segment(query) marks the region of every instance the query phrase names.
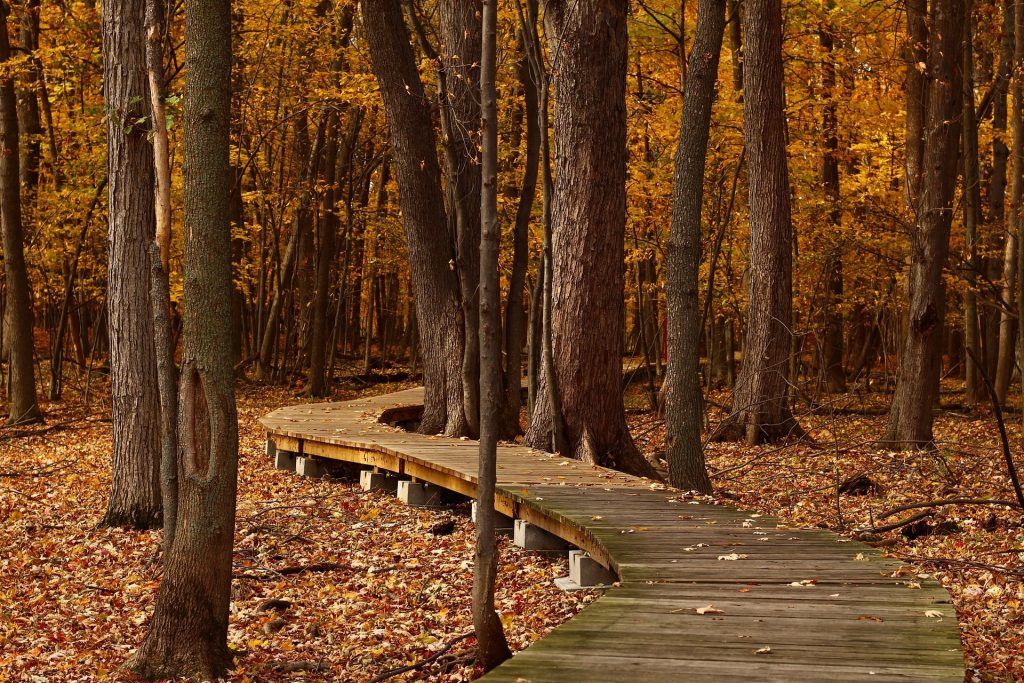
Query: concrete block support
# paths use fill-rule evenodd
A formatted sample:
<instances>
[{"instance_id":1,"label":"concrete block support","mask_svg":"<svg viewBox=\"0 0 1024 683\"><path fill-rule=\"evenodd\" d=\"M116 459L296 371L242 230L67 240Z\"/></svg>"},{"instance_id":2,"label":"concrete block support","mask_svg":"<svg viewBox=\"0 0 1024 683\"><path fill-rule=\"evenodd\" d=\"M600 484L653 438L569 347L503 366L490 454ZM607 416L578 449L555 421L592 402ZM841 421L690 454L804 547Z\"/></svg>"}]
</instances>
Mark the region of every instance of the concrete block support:
<instances>
[{"instance_id":1,"label":"concrete block support","mask_svg":"<svg viewBox=\"0 0 1024 683\"><path fill-rule=\"evenodd\" d=\"M580 550L570 550L569 555L569 579L581 587L589 587L605 585L609 585L618 580L614 572L605 568L584 551Z\"/></svg>"},{"instance_id":2,"label":"concrete block support","mask_svg":"<svg viewBox=\"0 0 1024 683\"><path fill-rule=\"evenodd\" d=\"M495 529L496 533L508 536L513 535L514 524L515 520L508 516L501 513L495 512ZM475 525L478 506L478 501L473 501L471 507L471 520Z\"/></svg>"},{"instance_id":3,"label":"concrete block support","mask_svg":"<svg viewBox=\"0 0 1024 683\"><path fill-rule=\"evenodd\" d=\"M314 458L306 456L295 456L295 472L301 476L306 477L318 478L323 477L326 473L325 469L322 463Z\"/></svg>"},{"instance_id":4,"label":"concrete block support","mask_svg":"<svg viewBox=\"0 0 1024 683\"><path fill-rule=\"evenodd\" d=\"M538 527L520 519L516 519L514 523L513 544L527 550L544 551L563 551L573 548L572 544Z\"/></svg>"},{"instance_id":5,"label":"concrete block support","mask_svg":"<svg viewBox=\"0 0 1024 683\"><path fill-rule=\"evenodd\" d=\"M296 471L296 461L297 457L295 453L284 451L280 451L275 448L273 454L275 469L289 471Z\"/></svg>"},{"instance_id":6,"label":"concrete block support","mask_svg":"<svg viewBox=\"0 0 1024 683\"><path fill-rule=\"evenodd\" d=\"M361 470L359 479L361 490L368 492L377 491L383 491L393 493L397 491L399 481L395 475L383 472L375 472L371 470Z\"/></svg>"},{"instance_id":7,"label":"concrete block support","mask_svg":"<svg viewBox=\"0 0 1024 683\"><path fill-rule=\"evenodd\" d=\"M436 506L442 504L442 490L438 487L420 482L404 481L399 481L397 491L398 498L403 502L411 506Z\"/></svg>"}]
</instances>

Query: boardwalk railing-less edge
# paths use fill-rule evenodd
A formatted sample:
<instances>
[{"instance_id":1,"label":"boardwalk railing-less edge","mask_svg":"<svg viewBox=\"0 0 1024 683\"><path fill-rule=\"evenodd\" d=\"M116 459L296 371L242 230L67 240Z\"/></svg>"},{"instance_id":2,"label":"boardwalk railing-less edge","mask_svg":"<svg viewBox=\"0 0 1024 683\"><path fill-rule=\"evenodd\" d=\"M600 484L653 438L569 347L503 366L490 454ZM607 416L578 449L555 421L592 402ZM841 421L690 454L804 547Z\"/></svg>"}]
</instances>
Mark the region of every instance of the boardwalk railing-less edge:
<instances>
[{"instance_id":1,"label":"boardwalk railing-less edge","mask_svg":"<svg viewBox=\"0 0 1024 683\"><path fill-rule=\"evenodd\" d=\"M790 528L774 518L686 499L679 492L638 478L518 446L501 446L498 455L497 511L537 526L579 547L619 577L618 584L573 618L484 677L490 681L526 682L633 683L652 681L945 681L960 683L965 672L956 616L947 592L931 578L919 578L873 549L822 530ZM473 497L476 489L477 443L405 432L384 424L415 415L423 390L417 389L349 402L298 405L277 410L261 420L270 442L279 450L304 457L334 459L383 469Z\"/></svg>"}]
</instances>

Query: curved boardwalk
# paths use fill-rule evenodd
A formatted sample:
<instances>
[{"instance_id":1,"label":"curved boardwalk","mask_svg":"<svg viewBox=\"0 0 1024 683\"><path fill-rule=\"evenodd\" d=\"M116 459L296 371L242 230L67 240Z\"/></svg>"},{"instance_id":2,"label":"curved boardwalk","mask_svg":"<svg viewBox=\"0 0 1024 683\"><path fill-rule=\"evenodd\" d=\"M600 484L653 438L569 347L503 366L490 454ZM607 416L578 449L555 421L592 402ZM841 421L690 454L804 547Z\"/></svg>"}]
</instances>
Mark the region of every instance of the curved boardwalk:
<instances>
[{"instance_id":1,"label":"curved boardwalk","mask_svg":"<svg viewBox=\"0 0 1024 683\"><path fill-rule=\"evenodd\" d=\"M901 564L884 558L875 550L825 531L789 528L770 517L684 499L678 492L644 480L517 446L499 447L497 510L544 528L585 550L620 577L620 583L565 624L488 675L486 680L516 682L573 681L579 683L665 681L963 681L964 667L956 617L947 593L935 582L899 572ZM278 450L375 466L473 496L477 470L476 442L410 434L381 423L413 417L423 392L418 389L350 402L301 405L276 410L261 421Z\"/></svg>"}]
</instances>

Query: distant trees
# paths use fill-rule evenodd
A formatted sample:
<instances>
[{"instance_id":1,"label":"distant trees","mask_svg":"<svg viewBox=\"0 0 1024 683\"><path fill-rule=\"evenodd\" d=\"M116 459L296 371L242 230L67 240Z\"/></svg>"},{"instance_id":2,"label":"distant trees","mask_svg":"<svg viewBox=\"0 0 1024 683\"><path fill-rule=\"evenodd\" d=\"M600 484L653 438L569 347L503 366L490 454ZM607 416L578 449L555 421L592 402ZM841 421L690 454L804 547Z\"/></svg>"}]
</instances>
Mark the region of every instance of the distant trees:
<instances>
[{"instance_id":1,"label":"distant trees","mask_svg":"<svg viewBox=\"0 0 1024 683\"><path fill-rule=\"evenodd\" d=\"M154 179L154 160L148 120L150 115L147 69L146 0L111 0L103 4L104 88L107 112L109 260L107 298L109 327L113 434L111 493L103 524L141 529L156 528L161 524L160 452L160 409L156 371L156 351L149 288L149 250L155 236Z\"/></svg>"},{"instance_id":2,"label":"distant trees","mask_svg":"<svg viewBox=\"0 0 1024 683\"><path fill-rule=\"evenodd\" d=\"M185 87L184 322L178 432L179 506L174 543L166 553L164 575L147 635L129 664L135 673L147 678L193 677L208 680L225 676L233 657L227 642L236 495L238 443L231 346L231 267L230 192L234 179L229 163L231 56L231 9L230 0L187 0L185 4L187 73Z\"/></svg>"}]
</instances>

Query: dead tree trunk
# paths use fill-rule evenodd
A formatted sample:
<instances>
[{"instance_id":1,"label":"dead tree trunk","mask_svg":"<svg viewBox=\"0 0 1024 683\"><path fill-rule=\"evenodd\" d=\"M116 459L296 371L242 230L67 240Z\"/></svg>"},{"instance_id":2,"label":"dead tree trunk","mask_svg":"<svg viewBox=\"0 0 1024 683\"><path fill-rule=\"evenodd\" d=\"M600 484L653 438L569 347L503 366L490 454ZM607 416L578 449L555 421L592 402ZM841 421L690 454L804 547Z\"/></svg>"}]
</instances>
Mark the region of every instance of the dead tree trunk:
<instances>
[{"instance_id":1,"label":"dead tree trunk","mask_svg":"<svg viewBox=\"0 0 1024 683\"><path fill-rule=\"evenodd\" d=\"M917 129L908 128L908 155L920 151L916 162L908 161L907 174L907 185L915 222L911 229L911 260L908 286L909 298L909 324L901 355L896 389L889 415L886 440L896 447L924 447L932 442L932 412L938 397L941 368L941 341L944 313L942 273L947 257L956 181L962 105L961 76L962 22L964 18L963 0L933 0L927 23L931 30L924 43L926 47L926 67L921 75L917 61L907 63L908 81L917 79L911 72L924 78L919 100L908 99L908 113L916 111L915 118L920 120L920 140ZM926 21L923 15L910 17L910 25ZM919 37L912 33L916 48ZM923 10L923 4L915 12Z\"/></svg>"},{"instance_id":2,"label":"dead tree trunk","mask_svg":"<svg viewBox=\"0 0 1024 683\"><path fill-rule=\"evenodd\" d=\"M716 439L744 439L751 444L773 441L803 432L792 415L789 403L789 385L792 307L792 231L785 120L782 54L781 6L779 0L746 0L744 4L743 31L746 41L743 52L744 106L744 135L747 153L750 205L751 262L749 284L749 307L746 342L743 348L743 361L733 398L731 413L716 431Z\"/></svg>"},{"instance_id":3,"label":"dead tree trunk","mask_svg":"<svg viewBox=\"0 0 1024 683\"><path fill-rule=\"evenodd\" d=\"M452 267L453 255L448 239L433 124L398 0L364 1L363 21L373 69L378 81L388 119L411 269L411 278L420 329L420 344L424 374L425 395L421 432L464 435L469 430L463 404L462 364L463 356L463 322L458 280Z\"/></svg>"},{"instance_id":4,"label":"dead tree trunk","mask_svg":"<svg viewBox=\"0 0 1024 683\"><path fill-rule=\"evenodd\" d=\"M229 0L185 0L186 64L184 135L185 166L184 338L179 406L179 508L175 541L165 559L165 572L147 635L129 665L136 674L148 678L202 678L206 680L224 677L233 658L227 642L236 495L238 442L233 370L230 354L232 333L231 304L232 291L231 262L230 197L234 176L229 164L231 56L231 8Z\"/></svg>"},{"instance_id":5,"label":"dead tree trunk","mask_svg":"<svg viewBox=\"0 0 1024 683\"><path fill-rule=\"evenodd\" d=\"M684 90L678 149L676 153L672 222L668 245L665 282L669 339L668 364L665 386L666 455L669 467L669 482L678 488L711 493L712 488L704 460L702 434L704 422L700 370L701 315L698 283L701 254L701 231L704 182L712 108L716 90L718 65L725 23L725 0L703 0L698 6L697 24Z\"/></svg>"},{"instance_id":6,"label":"dead tree trunk","mask_svg":"<svg viewBox=\"0 0 1024 683\"><path fill-rule=\"evenodd\" d=\"M565 422L566 455L648 477L655 471L638 450L626 427L622 397L622 365L625 319L623 299L625 270L624 261L626 149L625 87L627 60L626 4L615 0L551 0L546 5L555 89L555 197L552 227L552 352L555 377ZM535 410L525 441L536 447L548 448L551 432L551 412ZM551 385L545 372L541 384Z\"/></svg>"}]
</instances>

